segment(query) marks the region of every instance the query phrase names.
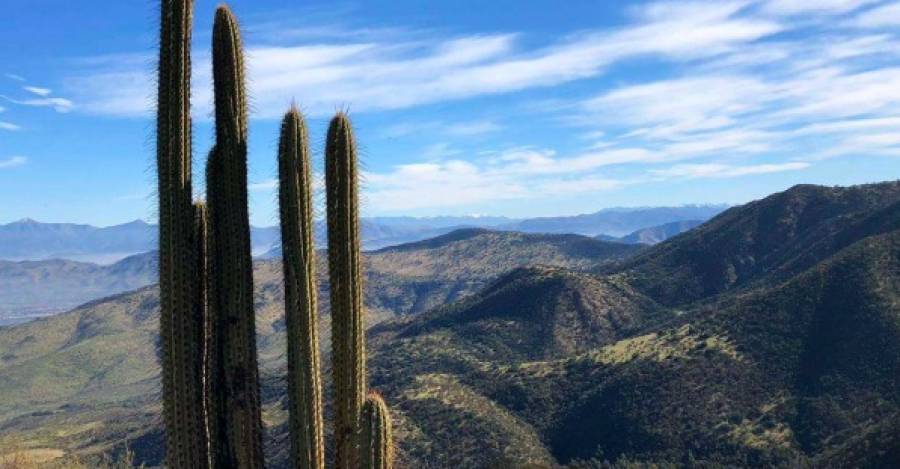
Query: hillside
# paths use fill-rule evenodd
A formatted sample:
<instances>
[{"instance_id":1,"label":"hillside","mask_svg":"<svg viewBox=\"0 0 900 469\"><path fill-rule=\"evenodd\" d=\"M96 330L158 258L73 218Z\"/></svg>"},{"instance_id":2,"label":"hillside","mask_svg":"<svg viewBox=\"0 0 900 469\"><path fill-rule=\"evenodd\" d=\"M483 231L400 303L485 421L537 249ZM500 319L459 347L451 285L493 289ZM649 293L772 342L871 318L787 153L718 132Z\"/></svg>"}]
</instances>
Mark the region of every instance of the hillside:
<instances>
[{"instance_id":1,"label":"hillside","mask_svg":"<svg viewBox=\"0 0 900 469\"><path fill-rule=\"evenodd\" d=\"M467 230L426 242L374 252L369 264L385 273L383 281L370 276L366 299L371 316L369 338L370 382L393 406L402 468L519 467L527 463L555 467L604 467L602 461L660 467L891 467L900 453L900 385L900 227L896 226L898 182L847 188L801 186L726 212L704 225L630 257L599 241ZM141 460L153 463L161 459L155 329L157 292L148 289L91 304L64 315L0 331L0 447L61 448L80 454L123 448L126 438ZM256 265L258 326L269 456L274 467L285 467L284 354L277 262ZM399 301L387 287L402 279L452 281L462 274L484 279L484 288L455 302L429 300ZM523 267L509 247L523 242L536 265L555 258L557 266ZM589 260L598 254L623 261L605 264ZM402 305L389 313L377 302ZM716 282L716 272L735 273ZM414 308L433 301L437 308Z\"/></svg>"},{"instance_id":2,"label":"hillside","mask_svg":"<svg viewBox=\"0 0 900 469\"><path fill-rule=\"evenodd\" d=\"M748 286L787 278L809 268L826 257L862 238L895 230L900 226L900 183L892 182L844 188L804 185L727 211L692 231L689 236L682 236L643 252L615 270L629 277L632 283L659 301L673 305L681 305L714 295Z\"/></svg>"},{"instance_id":3,"label":"hillside","mask_svg":"<svg viewBox=\"0 0 900 469\"><path fill-rule=\"evenodd\" d=\"M847 207L893 196L896 183L836 190L821 188L834 206L843 207L865 222L847 227L856 239L840 232L818 237L812 248L799 244L798 253L768 267L775 273L738 293L720 295L676 309L663 309L641 293L631 271L684 253L680 249L724 233L713 231L693 232L640 255L611 277L537 270L516 272L468 301L421 317L376 325L372 342L391 351L374 356L372 365L383 391L412 420L413 436L401 443L413 459L434 461L434 467L483 467L492 461L570 463L580 460L625 460L682 465L787 466L891 467L900 451L900 433L890 433L900 412L900 297L900 230L879 233L885 214L882 204ZM617 320L619 336L593 330L594 343L555 355L548 332L558 330L559 310L582 320L591 316L565 298L607 302L612 292L581 287L600 282L620 286L619 301L637 297L643 301L617 304L605 317ZM772 206L781 201L808 200L810 187L801 187L731 212L723 226L752 226L761 206ZM549 276L567 276L564 293L544 284L541 296L528 287L505 297L505 284L540 285ZM796 218L830 226L830 217L795 211ZM547 296L557 297L560 309L545 306ZM750 229L745 238L759 238L762 233ZM576 321L576 331L590 328ZM578 334L565 335L578 344ZM821 203L805 206L820 211ZM472 442L461 450L458 441ZM491 443L473 444L483 438Z\"/></svg>"},{"instance_id":4,"label":"hillside","mask_svg":"<svg viewBox=\"0 0 900 469\"><path fill-rule=\"evenodd\" d=\"M111 265L103 265L63 260L31 261L12 262L0 260L0 320L33 315L44 315L64 311L91 300L143 287L156 282L157 274L156 255L142 254L129 257Z\"/></svg>"}]
</instances>

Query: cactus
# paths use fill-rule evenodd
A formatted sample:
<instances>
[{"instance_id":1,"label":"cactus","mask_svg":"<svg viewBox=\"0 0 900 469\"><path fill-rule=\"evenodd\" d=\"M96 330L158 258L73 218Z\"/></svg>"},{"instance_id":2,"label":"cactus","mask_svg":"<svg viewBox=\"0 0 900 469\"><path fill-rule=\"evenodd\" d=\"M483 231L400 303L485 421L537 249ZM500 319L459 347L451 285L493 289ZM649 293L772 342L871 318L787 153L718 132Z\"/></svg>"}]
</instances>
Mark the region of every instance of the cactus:
<instances>
[{"instance_id":1,"label":"cactus","mask_svg":"<svg viewBox=\"0 0 900 469\"><path fill-rule=\"evenodd\" d=\"M340 113L331 120L328 130L325 153L329 272L332 321L332 364L334 401L335 467L339 469L355 469L357 465L357 453L360 413L365 396L366 380L362 299L362 289L358 211L358 181L356 148L350 121L344 113Z\"/></svg>"},{"instance_id":2,"label":"cactus","mask_svg":"<svg viewBox=\"0 0 900 469\"><path fill-rule=\"evenodd\" d=\"M193 2L189 0L162 0L161 7L160 50L158 68L157 165L159 204L159 280L161 295L160 335L161 339L163 378L163 410L166 429L166 459L168 467L206 467L207 437L204 420L203 397L203 369L202 354L196 353L203 348L203 331L202 304L197 303L195 223L194 211L192 207L190 89L190 49Z\"/></svg>"},{"instance_id":3,"label":"cactus","mask_svg":"<svg viewBox=\"0 0 900 469\"><path fill-rule=\"evenodd\" d=\"M193 3L189 0L162 0L157 131L157 160L160 221L160 274L164 420L166 426L167 468L263 468L263 454L247 191L247 108L242 47L237 22L226 6L217 8L213 32L213 65L216 143L209 155L206 171L207 203L191 204L190 44ZM340 112L329 125L326 147L326 179L330 283L331 287L333 377L335 392L335 468L391 467L390 420L384 402L374 394L364 403L366 383L358 210L358 180L355 144L349 118ZM317 295L313 235L311 174L306 126L294 107L284 116L279 151L280 201L288 343L291 452L294 467L324 469L323 414L317 338Z\"/></svg>"},{"instance_id":4,"label":"cactus","mask_svg":"<svg viewBox=\"0 0 900 469\"><path fill-rule=\"evenodd\" d=\"M316 262L313 235L312 183L307 131L304 119L293 106L283 119L279 144L278 162L279 172L279 199L285 297L285 315L287 330L288 364L288 396L290 420L291 467L306 469L324 469L324 457L321 386L317 332L317 297Z\"/></svg>"},{"instance_id":5,"label":"cactus","mask_svg":"<svg viewBox=\"0 0 900 469\"><path fill-rule=\"evenodd\" d=\"M387 407L380 395L370 391L362 408L361 421L360 450L360 469L389 469L393 467L393 457L392 424Z\"/></svg>"},{"instance_id":6,"label":"cactus","mask_svg":"<svg viewBox=\"0 0 900 469\"><path fill-rule=\"evenodd\" d=\"M210 255L214 258L210 278L211 307L216 315L211 363L209 407L215 422L211 427L216 432L211 436L212 458L216 467L241 468L263 468L262 430L259 391L249 220L247 200L247 109L242 45L236 19L227 7L221 5L216 12L213 33L213 74L215 94L215 150L211 152L207 170L207 192L210 226Z\"/></svg>"}]
</instances>

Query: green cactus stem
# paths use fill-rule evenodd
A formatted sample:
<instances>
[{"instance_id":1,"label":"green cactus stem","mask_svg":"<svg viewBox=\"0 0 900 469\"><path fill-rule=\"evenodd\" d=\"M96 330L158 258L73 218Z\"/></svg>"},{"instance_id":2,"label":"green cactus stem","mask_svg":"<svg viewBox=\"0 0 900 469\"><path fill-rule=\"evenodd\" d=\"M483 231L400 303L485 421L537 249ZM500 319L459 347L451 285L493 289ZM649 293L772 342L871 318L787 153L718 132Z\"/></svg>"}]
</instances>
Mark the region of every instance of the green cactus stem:
<instances>
[{"instance_id":1,"label":"green cactus stem","mask_svg":"<svg viewBox=\"0 0 900 469\"><path fill-rule=\"evenodd\" d=\"M356 469L360 411L365 397L366 380L362 296L359 225L357 160L356 147L350 121L344 113L339 113L332 120L328 129L325 154L329 269L332 322L332 365L334 397L335 468L340 469Z\"/></svg>"},{"instance_id":2,"label":"green cactus stem","mask_svg":"<svg viewBox=\"0 0 900 469\"><path fill-rule=\"evenodd\" d=\"M317 298L316 261L313 234L312 180L307 130L303 117L293 106L283 119L278 152L280 217L285 293L285 314L287 331L289 424L291 448L291 467L305 469L324 469L323 427L319 349L317 334Z\"/></svg>"},{"instance_id":3,"label":"green cactus stem","mask_svg":"<svg viewBox=\"0 0 900 469\"><path fill-rule=\"evenodd\" d=\"M370 392L362 409L361 422L360 449L360 469L392 469L394 457L392 435L392 424L387 406L381 397L374 392Z\"/></svg>"},{"instance_id":4,"label":"green cactus stem","mask_svg":"<svg viewBox=\"0 0 900 469\"><path fill-rule=\"evenodd\" d=\"M215 414L211 443L215 468L261 469L264 465L258 374L249 219L247 199L247 108L242 45L236 19L227 7L221 5L216 12L213 30L213 77L214 81L216 144L207 167L207 192L210 226L210 254L213 258L210 280L211 305L216 323L212 326L213 342L209 406Z\"/></svg>"},{"instance_id":5,"label":"green cactus stem","mask_svg":"<svg viewBox=\"0 0 900 469\"><path fill-rule=\"evenodd\" d=\"M207 435L204 422L202 354L195 353L203 347L202 305L196 304L196 245L194 241L195 218L192 204L190 90L190 51L193 2L189 0L162 0L161 12L157 126L156 140L159 207L159 280L161 295L160 331L163 375L163 411L166 430L166 460L168 467L206 468Z\"/></svg>"}]
</instances>

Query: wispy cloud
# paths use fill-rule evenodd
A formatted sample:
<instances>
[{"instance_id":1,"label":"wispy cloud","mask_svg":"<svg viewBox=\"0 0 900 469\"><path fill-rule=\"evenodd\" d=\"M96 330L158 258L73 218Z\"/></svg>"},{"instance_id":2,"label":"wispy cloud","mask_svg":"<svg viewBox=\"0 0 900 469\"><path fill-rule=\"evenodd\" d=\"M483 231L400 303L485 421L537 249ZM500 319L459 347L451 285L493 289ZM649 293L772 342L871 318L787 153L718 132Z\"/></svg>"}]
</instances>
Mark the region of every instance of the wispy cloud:
<instances>
[{"instance_id":1,"label":"wispy cloud","mask_svg":"<svg viewBox=\"0 0 900 469\"><path fill-rule=\"evenodd\" d=\"M503 127L495 122L488 120L479 120L481 121L462 122L448 125L445 130L448 135L466 137L471 136L488 134L497 132L503 129Z\"/></svg>"},{"instance_id":2,"label":"wispy cloud","mask_svg":"<svg viewBox=\"0 0 900 469\"><path fill-rule=\"evenodd\" d=\"M861 13L853 20L853 24L859 27L868 28L878 28L891 27L900 25L900 2L892 2L869 10Z\"/></svg>"},{"instance_id":3,"label":"wispy cloud","mask_svg":"<svg viewBox=\"0 0 900 469\"><path fill-rule=\"evenodd\" d=\"M466 100L501 94L523 97L513 109L555 122L553 138L566 132L583 137L558 144L546 141L532 146L486 148L502 130L518 131L518 119L481 109L418 121L400 114L399 123L380 128L383 138L426 135L432 140L414 155L397 155L404 163L367 172L367 200L377 212L483 204L492 201L596 194L638 184L680 179L749 177L817 168L821 159L850 155L900 155L900 35L890 28L900 24L900 3L877 0L728 0L720 1L663 1L626 7L622 26L587 30L540 43L523 32L447 36L432 32L356 28L361 34L341 34L341 27L327 23L317 26L248 21L248 74L256 119L277 118L293 99L314 117L327 115L343 105L358 113L374 113ZM64 83L80 112L117 116L146 116L152 109L152 57L143 53L80 60ZM193 80L194 114L198 120L210 115L209 66L196 65ZM610 74L623 64L652 63L652 73ZM271 192L277 185L275 179L251 183L250 190ZM194 64L208 64L209 56L200 50Z\"/></svg>"},{"instance_id":4,"label":"wispy cloud","mask_svg":"<svg viewBox=\"0 0 900 469\"><path fill-rule=\"evenodd\" d=\"M876 3L880 0L769 0L764 2L762 9L767 12L782 15L825 14L832 15L846 13L860 8L867 5Z\"/></svg>"},{"instance_id":5,"label":"wispy cloud","mask_svg":"<svg viewBox=\"0 0 900 469\"><path fill-rule=\"evenodd\" d=\"M504 129L503 125L491 120L481 120L464 121L456 122L426 121L409 121L391 125L384 129L382 135L388 138L398 138L416 134L423 134L438 136L461 137L469 137L494 133Z\"/></svg>"},{"instance_id":6,"label":"wispy cloud","mask_svg":"<svg viewBox=\"0 0 900 469\"><path fill-rule=\"evenodd\" d=\"M350 104L355 111L398 109L424 104L556 85L598 75L614 62L636 56L653 55L679 60L688 60L719 54L734 47L780 31L782 27L772 20L736 17L746 2L720 2L713 5L706 4L668 5L655 11L635 11L632 25L615 30L587 32L537 49L527 50L520 47L517 34L474 35L447 39L386 42L369 42L276 47L251 45L248 50L250 86L256 101L256 117L275 118L294 97L313 115L329 114L339 105ZM119 63L104 63L69 79L70 89L79 91L78 100L88 112L119 115L140 115L150 111L149 67L124 67ZM207 115L210 100L208 71L199 71L195 77L198 115ZM209 60L201 55L198 62Z\"/></svg>"},{"instance_id":7,"label":"wispy cloud","mask_svg":"<svg viewBox=\"0 0 900 469\"><path fill-rule=\"evenodd\" d=\"M683 164L664 169L651 170L652 175L664 178L726 178L801 170L809 168L811 164L807 162L789 162L777 164L739 165L731 165L718 163L698 164Z\"/></svg>"},{"instance_id":8,"label":"wispy cloud","mask_svg":"<svg viewBox=\"0 0 900 469\"><path fill-rule=\"evenodd\" d=\"M12 131L16 131L21 130L21 126L9 122L1 121L0 122L0 130Z\"/></svg>"},{"instance_id":9,"label":"wispy cloud","mask_svg":"<svg viewBox=\"0 0 900 469\"><path fill-rule=\"evenodd\" d=\"M25 82L26 80L25 78L19 75L11 73L5 73L4 76L9 79L20 82Z\"/></svg>"},{"instance_id":10,"label":"wispy cloud","mask_svg":"<svg viewBox=\"0 0 900 469\"><path fill-rule=\"evenodd\" d=\"M60 113L67 113L73 110L74 105L72 101L66 98L50 97L34 99L16 99L1 95L0 98L4 99L9 102L20 105L35 107L49 107Z\"/></svg>"},{"instance_id":11,"label":"wispy cloud","mask_svg":"<svg viewBox=\"0 0 900 469\"><path fill-rule=\"evenodd\" d=\"M622 187L633 182L584 172L584 168L595 167L590 156L558 158L553 150L523 147L513 148L487 155L476 161L457 159L398 165L385 172L368 172L365 177L367 201L375 210L393 212L416 209L467 206L491 201L512 200L523 200L548 196L584 194L602 192Z\"/></svg>"},{"instance_id":12,"label":"wispy cloud","mask_svg":"<svg viewBox=\"0 0 900 469\"><path fill-rule=\"evenodd\" d=\"M33 94L43 97L49 96L52 92L51 89L32 86L24 86L23 89Z\"/></svg>"},{"instance_id":13,"label":"wispy cloud","mask_svg":"<svg viewBox=\"0 0 900 469\"><path fill-rule=\"evenodd\" d=\"M272 191L278 187L278 180L273 178L272 178L258 182L250 183L248 185L248 190L254 192L261 192Z\"/></svg>"},{"instance_id":14,"label":"wispy cloud","mask_svg":"<svg viewBox=\"0 0 900 469\"><path fill-rule=\"evenodd\" d=\"M20 156L15 156L5 159L0 159L0 169L6 169L20 166L25 165L28 161L26 157Z\"/></svg>"}]
</instances>

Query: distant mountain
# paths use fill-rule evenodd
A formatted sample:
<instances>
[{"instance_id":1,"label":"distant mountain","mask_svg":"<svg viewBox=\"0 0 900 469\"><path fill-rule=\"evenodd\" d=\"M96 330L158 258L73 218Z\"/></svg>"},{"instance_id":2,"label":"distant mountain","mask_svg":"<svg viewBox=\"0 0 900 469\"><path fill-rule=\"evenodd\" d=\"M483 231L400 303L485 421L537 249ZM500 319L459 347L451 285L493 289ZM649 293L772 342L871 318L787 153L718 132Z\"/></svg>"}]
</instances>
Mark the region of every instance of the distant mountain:
<instances>
[{"instance_id":1,"label":"distant mountain","mask_svg":"<svg viewBox=\"0 0 900 469\"><path fill-rule=\"evenodd\" d=\"M622 242L633 244L639 244L654 245L660 243L683 233L703 224L705 220L687 220L675 222L638 230L620 238Z\"/></svg>"},{"instance_id":2,"label":"distant mountain","mask_svg":"<svg viewBox=\"0 0 900 469\"><path fill-rule=\"evenodd\" d=\"M617 237L603 234L594 236L595 239L603 241L618 242L628 244L654 245L660 243L683 233L703 224L705 222L698 220L686 220L640 229L621 237Z\"/></svg>"},{"instance_id":3,"label":"distant mountain","mask_svg":"<svg viewBox=\"0 0 900 469\"><path fill-rule=\"evenodd\" d=\"M697 220L705 221L727 209L727 205L688 205L679 207L616 208L603 210L595 213L568 217L535 218L520 221L503 226L503 228L523 232L564 233L574 233L591 236L602 235L621 237L641 229L676 222Z\"/></svg>"},{"instance_id":4,"label":"distant mountain","mask_svg":"<svg viewBox=\"0 0 900 469\"><path fill-rule=\"evenodd\" d=\"M600 263L623 259L639 250L633 247L601 242L577 235L549 235L496 232L480 229L463 229L429 240L384 249L366 254L366 273L369 284L381 286L371 298L370 306L386 315L415 313L475 292L489 281L512 268L537 264L561 266L584 270ZM150 285L157 281L157 258L155 251L129 257L109 266L63 260L0 262L0 323L64 311L85 302ZM323 253L320 257L319 273L324 277L327 272Z\"/></svg>"},{"instance_id":5,"label":"distant mountain","mask_svg":"<svg viewBox=\"0 0 900 469\"><path fill-rule=\"evenodd\" d=\"M361 222L361 234L365 250L371 250L436 237L461 228L484 228L537 233L579 234L593 236L601 233L618 236L637 230L662 224L687 220L705 220L722 210L725 206L686 206L665 208L609 209L594 214L571 217L545 218L519 220L500 217L469 216L465 217L385 217L363 218ZM139 220L125 224L101 228L86 225L41 223L29 219L0 226L0 260L42 260L55 258L107 264L135 254L156 249L157 227ZM251 233L253 255L269 258L276 257L280 236L279 227L252 227ZM316 222L316 244L324 247L326 238L324 224L321 220Z\"/></svg>"},{"instance_id":6,"label":"distant mountain","mask_svg":"<svg viewBox=\"0 0 900 469\"><path fill-rule=\"evenodd\" d=\"M13 260L34 260L56 258L108 261L149 250L147 246L152 246L156 238L155 227L140 221L102 228L86 225L47 223L41 223L30 219L26 219L0 226L0 259Z\"/></svg>"},{"instance_id":7,"label":"distant mountain","mask_svg":"<svg viewBox=\"0 0 900 469\"><path fill-rule=\"evenodd\" d=\"M142 287L157 282L157 260L154 252L129 257L111 265L104 265L64 260L30 261L0 261L0 321L18 319L64 311L91 300Z\"/></svg>"}]
</instances>

